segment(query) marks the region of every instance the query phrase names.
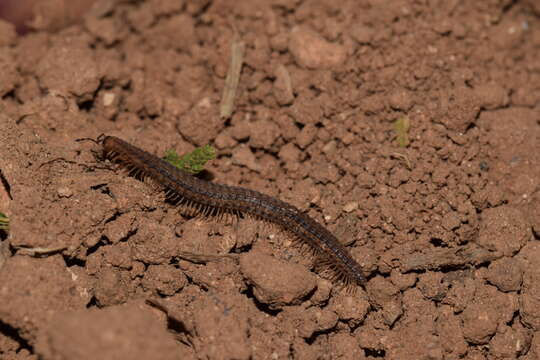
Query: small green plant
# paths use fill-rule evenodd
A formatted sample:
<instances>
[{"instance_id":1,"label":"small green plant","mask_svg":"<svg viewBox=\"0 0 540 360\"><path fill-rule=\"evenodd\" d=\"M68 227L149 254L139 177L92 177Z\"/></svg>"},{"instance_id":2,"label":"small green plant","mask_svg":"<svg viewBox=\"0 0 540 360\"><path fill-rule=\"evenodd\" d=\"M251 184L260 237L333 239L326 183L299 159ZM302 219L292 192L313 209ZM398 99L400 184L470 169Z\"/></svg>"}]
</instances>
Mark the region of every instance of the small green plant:
<instances>
[{"instance_id":1,"label":"small green plant","mask_svg":"<svg viewBox=\"0 0 540 360\"><path fill-rule=\"evenodd\" d=\"M191 173L195 174L203 170L206 163L210 160L214 159L216 155L216 151L213 147L209 145L205 145L205 146L197 148L190 153L184 155L180 157L174 149L167 150L164 159L168 162L180 169Z\"/></svg>"},{"instance_id":2,"label":"small green plant","mask_svg":"<svg viewBox=\"0 0 540 360\"><path fill-rule=\"evenodd\" d=\"M408 132L410 127L410 121L408 117L407 116L403 116L401 117L395 121L394 126L394 130L396 133L396 138L399 146L404 148L408 146L409 144Z\"/></svg>"},{"instance_id":3,"label":"small green plant","mask_svg":"<svg viewBox=\"0 0 540 360\"><path fill-rule=\"evenodd\" d=\"M5 214L1 213L0 214L0 230L9 230L9 219Z\"/></svg>"}]
</instances>

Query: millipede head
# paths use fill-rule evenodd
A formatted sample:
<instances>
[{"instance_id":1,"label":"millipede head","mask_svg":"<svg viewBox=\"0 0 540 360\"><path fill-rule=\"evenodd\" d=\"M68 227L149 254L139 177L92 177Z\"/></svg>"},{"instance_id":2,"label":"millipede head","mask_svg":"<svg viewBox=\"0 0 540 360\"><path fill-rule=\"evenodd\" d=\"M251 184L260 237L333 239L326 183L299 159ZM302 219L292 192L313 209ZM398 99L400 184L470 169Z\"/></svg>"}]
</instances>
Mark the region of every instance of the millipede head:
<instances>
[{"instance_id":1,"label":"millipede head","mask_svg":"<svg viewBox=\"0 0 540 360\"><path fill-rule=\"evenodd\" d=\"M101 144L103 144L104 140L106 137L107 136L103 133L99 135L96 139L96 143Z\"/></svg>"},{"instance_id":2,"label":"millipede head","mask_svg":"<svg viewBox=\"0 0 540 360\"><path fill-rule=\"evenodd\" d=\"M76 142L89 141L90 141L98 145L102 145L104 140L106 137L107 136L103 133L96 138L97 139L90 138L88 137L75 139Z\"/></svg>"},{"instance_id":3,"label":"millipede head","mask_svg":"<svg viewBox=\"0 0 540 360\"><path fill-rule=\"evenodd\" d=\"M106 160L104 159L109 159L113 160L110 158L116 156L116 154L112 154L106 151L105 146L105 140L106 140L108 136L107 136L103 133L96 138L97 139L87 137L75 139L76 143L77 142L89 141L95 144L100 146L102 148L97 151L94 149L90 150L94 155L95 158L100 161L100 162Z\"/></svg>"}]
</instances>

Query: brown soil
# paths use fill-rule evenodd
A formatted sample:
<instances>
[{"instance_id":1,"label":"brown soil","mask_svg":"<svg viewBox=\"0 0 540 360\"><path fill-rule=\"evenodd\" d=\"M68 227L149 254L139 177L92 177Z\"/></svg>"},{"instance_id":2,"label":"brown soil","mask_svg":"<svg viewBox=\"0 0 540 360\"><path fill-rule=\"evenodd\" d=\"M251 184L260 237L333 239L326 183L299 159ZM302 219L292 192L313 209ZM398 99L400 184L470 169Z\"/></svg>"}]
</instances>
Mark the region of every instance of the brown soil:
<instances>
[{"instance_id":1,"label":"brown soil","mask_svg":"<svg viewBox=\"0 0 540 360\"><path fill-rule=\"evenodd\" d=\"M540 359L540 44L540 6L538 1L319 1L99 0L80 23L55 31L46 28L18 37L11 25L0 21L0 210L10 217L10 229L0 244L0 359ZM207 168L217 182L248 187L286 200L308 212L338 235L364 269L370 280L352 296L315 272L312 259L304 257L287 235L254 220L242 219L233 225L184 217L148 184L113 170L95 158L96 145L74 139L112 134L161 156L170 147L182 154L208 142L218 149L218 157ZM246 51L232 118L220 120L219 108L235 34L245 43ZM410 119L409 146L399 146L393 124L405 115Z\"/></svg>"}]
</instances>

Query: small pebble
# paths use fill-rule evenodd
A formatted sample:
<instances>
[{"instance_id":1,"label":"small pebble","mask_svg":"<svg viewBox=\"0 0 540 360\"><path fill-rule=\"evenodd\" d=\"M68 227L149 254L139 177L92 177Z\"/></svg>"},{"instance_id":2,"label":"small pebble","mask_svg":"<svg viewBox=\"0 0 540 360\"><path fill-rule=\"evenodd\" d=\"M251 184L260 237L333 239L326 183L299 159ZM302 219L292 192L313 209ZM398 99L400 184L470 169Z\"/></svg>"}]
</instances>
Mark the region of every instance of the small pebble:
<instances>
[{"instance_id":1,"label":"small pebble","mask_svg":"<svg viewBox=\"0 0 540 360\"><path fill-rule=\"evenodd\" d=\"M304 68L315 69L328 68L340 65L345 61L347 55L347 51L345 47L334 43L330 43L317 33L304 27L295 27L291 33L289 43L289 49L298 64Z\"/></svg>"},{"instance_id":2,"label":"small pebble","mask_svg":"<svg viewBox=\"0 0 540 360\"><path fill-rule=\"evenodd\" d=\"M355 201L353 201L346 203L343 207L343 211L349 213L357 209L358 209L359 203Z\"/></svg>"}]
</instances>

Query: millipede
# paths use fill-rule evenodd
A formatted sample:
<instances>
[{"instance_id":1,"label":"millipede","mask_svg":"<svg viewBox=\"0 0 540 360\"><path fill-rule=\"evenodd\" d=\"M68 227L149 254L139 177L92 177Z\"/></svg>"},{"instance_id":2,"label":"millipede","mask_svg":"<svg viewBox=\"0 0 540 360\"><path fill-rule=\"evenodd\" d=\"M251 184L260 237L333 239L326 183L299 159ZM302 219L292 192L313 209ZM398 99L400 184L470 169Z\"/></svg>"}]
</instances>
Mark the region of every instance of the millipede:
<instances>
[{"instance_id":1,"label":"millipede","mask_svg":"<svg viewBox=\"0 0 540 360\"><path fill-rule=\"evenodd\" d=\"M143 150L117 137L101 135L94 141L103 147L103 158L118 164L132 174L140 178L149 179L165 192L166 198L177 205L191 209L193 214L211 217L221 217L229 214L235 216L248 216L277 225L291 234L293 238L310 251L315 258L315 268L320 272L329 274L332 280L339 282L347 288L354 290L355 285L364 286L366 279L360 266L352 257L348 251L331 232L318 222L294 206L278 199L250 189L211 182L199 178L150 153Z\"/></svg>"}]
</instances>

